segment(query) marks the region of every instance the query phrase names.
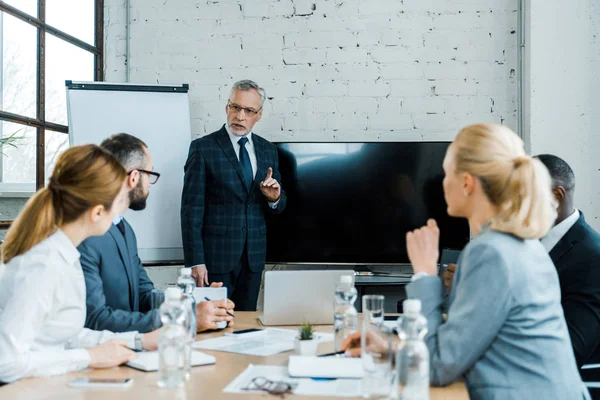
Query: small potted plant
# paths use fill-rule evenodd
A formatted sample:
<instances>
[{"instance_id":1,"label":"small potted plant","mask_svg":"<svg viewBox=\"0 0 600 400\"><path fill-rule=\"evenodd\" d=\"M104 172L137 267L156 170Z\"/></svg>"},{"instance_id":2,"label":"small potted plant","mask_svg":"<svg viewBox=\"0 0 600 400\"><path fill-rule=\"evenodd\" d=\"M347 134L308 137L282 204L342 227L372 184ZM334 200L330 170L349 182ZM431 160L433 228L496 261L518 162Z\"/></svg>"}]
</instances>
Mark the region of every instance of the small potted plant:
<instances>
[{"instance_id":1,"label":"small potted plant","mask_svg":"<svg viewBox=\"0 0 600 400\"><path fill-rule=\"evenodd\" d=\"M313 336L314 330L313 326L309 323L305 322L301 326L299 330L299 336L296 338L295 345L296 354L303 356L312 356L316 355L318 342Z\"/></svg>"}]
</instances>

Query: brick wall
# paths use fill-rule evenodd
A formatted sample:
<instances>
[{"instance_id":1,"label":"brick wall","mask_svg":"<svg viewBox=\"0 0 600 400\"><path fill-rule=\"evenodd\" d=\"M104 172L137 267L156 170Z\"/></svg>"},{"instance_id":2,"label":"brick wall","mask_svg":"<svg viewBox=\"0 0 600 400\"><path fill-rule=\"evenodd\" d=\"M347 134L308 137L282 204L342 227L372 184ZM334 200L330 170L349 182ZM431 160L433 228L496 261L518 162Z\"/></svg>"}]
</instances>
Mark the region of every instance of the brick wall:
<instances>
[{"instance_id":1,"label":"brick wall","mask_svg":"<svg viewBox=\"0 0 600 400\"><path fill-rule=\"evenodd\" d=\"M476 121L502 122L516 129L516 94L517 24L516 1L450 0L217 0L188 2L168 0L130 0L130 60L125 57L126 20L124 0L106 0L106 80L123 81L128 67L132 83L189 83L193 136L198 137L218 129L224 121L224 107L231 83L244 78L254 79L264 86L270 99L256 131L272 140L450 140L460 127Z\"/></svg>"}]
</instances>

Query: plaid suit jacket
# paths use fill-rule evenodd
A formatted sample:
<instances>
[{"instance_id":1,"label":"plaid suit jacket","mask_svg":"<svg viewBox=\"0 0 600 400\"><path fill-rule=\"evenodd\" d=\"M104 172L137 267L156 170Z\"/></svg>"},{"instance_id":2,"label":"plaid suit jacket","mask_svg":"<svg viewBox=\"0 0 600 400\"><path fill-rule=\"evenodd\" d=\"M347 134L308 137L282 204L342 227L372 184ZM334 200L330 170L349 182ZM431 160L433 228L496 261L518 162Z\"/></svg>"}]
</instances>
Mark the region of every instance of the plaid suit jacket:
<instances>
[{"instance_id":1,"label":"plaid suit jacket","mask_svg":"<svg viewBox=\"0 0 600 400\"><path fill-rule=\"evenodd\" d=\"M268 167L273 168L273 176L277 181L281 182L278 166L278 156L276 148L273 144L253 133L253 139L257 160L257 174L252 186L248 191L242 179L242 169L224 125L220 130L198 139L192 141L184 171L184 181L181 211L182 234L185 262L188 267L205 264L210 273L228 273L238 266L243 252L246 247L250 269L258 273L264 269L266 253L266 217L268 213L281 213L286 205L286 196L283 188L277 208L271 210L266 199L260 191L259 185L266 175Z\"/></svg>"}]
</instances>

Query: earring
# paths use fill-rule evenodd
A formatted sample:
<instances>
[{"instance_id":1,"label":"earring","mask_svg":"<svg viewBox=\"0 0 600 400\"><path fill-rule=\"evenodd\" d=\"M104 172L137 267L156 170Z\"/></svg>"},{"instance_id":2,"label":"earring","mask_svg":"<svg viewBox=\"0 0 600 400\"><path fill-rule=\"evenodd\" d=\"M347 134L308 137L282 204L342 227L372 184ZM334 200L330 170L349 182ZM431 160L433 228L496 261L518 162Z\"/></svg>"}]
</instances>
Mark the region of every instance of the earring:
<instances>
[{"instance_id":1,"label":"earring","mask_svg":"<svg viewBox=\"0 0 600 400\"><path fill-rule=\"evenodd\" d=\"M467 197L468 197L468 194L466 190L464 190L464 196Z\"/></svg>"}]
</instances>

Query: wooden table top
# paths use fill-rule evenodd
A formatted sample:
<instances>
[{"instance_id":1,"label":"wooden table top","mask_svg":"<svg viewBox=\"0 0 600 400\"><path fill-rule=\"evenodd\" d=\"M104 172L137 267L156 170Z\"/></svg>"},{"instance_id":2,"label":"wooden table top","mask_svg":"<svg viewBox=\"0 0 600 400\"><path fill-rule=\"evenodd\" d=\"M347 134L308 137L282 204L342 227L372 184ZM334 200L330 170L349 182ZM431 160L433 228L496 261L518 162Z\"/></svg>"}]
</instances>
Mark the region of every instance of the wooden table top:
<instances>
[{"instance_id":1,"label":"wooden table top","mask_svg":"<svg viewBox=\"0 0 600 400\"><path fill-rule=\"evenodd\" d=\"M261 365L286 365L290 352L267 357L250 356L239 354L202 350L216 357L217 361L215 365L203 366L192 368L191 378L182 389L159 389L156 384L158 375L156 372L148 373L125 367L118 367L110 369L91 369L53 377L24 379L0 388L0 399L22 400L49 399L89 400L160 399L189 400L194 399L234 399L245 400L278 398L268 394L235 394L223 393L223 389L250 364ZM133 378L133 384L130 388L122 389L98 388L72 388L67 386L68 382L77 377L110 378ZM228 331L259 327L258 312L236 312L235 327L219 332L198 334L198 340L221 336ZM444 388L432 388L430 392L430 400L465 400L469 398L465 385L460 382ZM333 343L324 343L319 346L319 354L333 351ZM333 326L317 326L315 331L332 332ZM309 397L286 395L285 399L300 399ZM310 397L316 399L328 400L334 397Z\"/></svg>"}]
</instances>

